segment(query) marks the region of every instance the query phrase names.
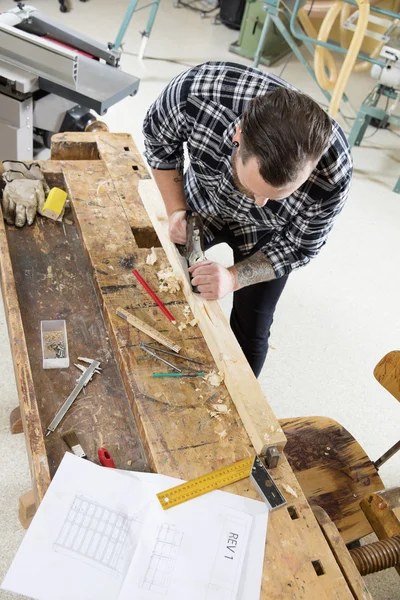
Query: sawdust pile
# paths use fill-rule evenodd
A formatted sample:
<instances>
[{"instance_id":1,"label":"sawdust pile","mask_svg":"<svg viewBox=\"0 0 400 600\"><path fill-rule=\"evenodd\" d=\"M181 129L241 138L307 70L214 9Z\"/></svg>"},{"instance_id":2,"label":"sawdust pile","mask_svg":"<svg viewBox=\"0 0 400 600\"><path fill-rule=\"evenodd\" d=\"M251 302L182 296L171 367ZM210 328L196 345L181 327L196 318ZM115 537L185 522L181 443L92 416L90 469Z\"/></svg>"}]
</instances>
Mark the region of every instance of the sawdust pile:
<instances>
[{"instance_id":1,"label":"sawdust pile","mask_svg":"<svg viewBox=\"0 0 400 600\"><path fill-rule=\"evenodd\" d=\"M205 375L204 378L209 384L213 386L218 387L220 386L224 379L224 375L222 371L218 371L218 373L214 370Z\"/></svg>"},{"instance_id":2,"label":"sawdust pile","mask_svg":"<svg viewBox=\"0 0 400 600\"><path fill-rule=\"evenodd\" d=\"M159 281L159 291L166 291L174 294L180 291L180 285L178 281L172 268L170 266L169 268L165 268L157 272L157 277Z\"/></svg>"},{"instance_id":3,"label":"sawdust pile","mask_svg":"<svg viewBox=\"0 0 400 600\"><path fill-rule=\"evenodd\" d=\"M226 404L218 403L220 404L212 404L211 406L212 410L208 409L207 410L211 418L216 419L216 420L221 422L224 415L228 415L231 411Z\"/></svg>"},{"instance_id":4,"label":"sawdust pile","mask_svg":"<svg viewBox=\"0 0 400 600\"><path fill-rule=\"evenodd\" d=\"M152 247L150 253L146 258L146 264L150 265L154 265L157 261L157 255L154 247Z\"/></svg>"},{"instance_id":5,"label":"sawdust pile","mask_svg":"<svg viewBox=\"0 0 400 600\"><path fill-rule=\"evenodd\" d=\"M194 327L198 323L197 319L191 317L193 316L191 312L190 307L187 305L184 306L183 313L185 318L186 324L191 326Z\"/></svg>"}]
</instances>

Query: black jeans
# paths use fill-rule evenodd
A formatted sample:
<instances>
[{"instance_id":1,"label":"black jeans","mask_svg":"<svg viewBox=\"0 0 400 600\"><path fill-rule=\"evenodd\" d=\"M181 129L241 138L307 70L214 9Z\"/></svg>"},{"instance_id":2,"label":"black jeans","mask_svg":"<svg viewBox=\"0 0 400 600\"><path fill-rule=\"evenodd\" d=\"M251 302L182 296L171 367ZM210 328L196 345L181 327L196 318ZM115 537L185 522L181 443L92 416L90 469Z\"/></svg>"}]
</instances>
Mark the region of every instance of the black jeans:
<instances>
[{"instance_id":1,"label":"black jeans","mask_svg":"<svg viewBox=\"0 0 400 600\"><path fill-rule=\"evenodd\" d=\"M268 350L268 340L273 319L275 308L289 276L284 276L271 281L255 284L241 289L233 293L233 306L230 319L230 325L254 373L258 377L264 364ZM206 244L206 250L220 243L227 243L233 251L235 264L245 258L236 246L234 236L226 225L210 243ZM263 238L254 249L253 253L265 244L267 238Z\"/></svg>"}]
</instances>

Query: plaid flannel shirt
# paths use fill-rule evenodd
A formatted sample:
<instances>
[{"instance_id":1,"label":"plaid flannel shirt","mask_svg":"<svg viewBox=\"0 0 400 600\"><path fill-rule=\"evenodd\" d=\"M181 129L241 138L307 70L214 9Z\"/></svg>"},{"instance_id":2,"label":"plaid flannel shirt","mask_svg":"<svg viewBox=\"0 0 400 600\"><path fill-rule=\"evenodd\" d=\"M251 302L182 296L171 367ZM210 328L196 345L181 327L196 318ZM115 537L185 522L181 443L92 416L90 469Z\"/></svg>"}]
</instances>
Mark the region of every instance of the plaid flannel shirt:
<instances>
[{"instance_id":1,"label":"plaid flannel shirt","mask_svg":"<svg viewBox=\"0 0 400 600\"><path fill-rule=\"evenodd\" d=\"M272 265L278 278L307 263L316 255L324 244L336 218L347 199L352 175L352 162L349 147L343 131L335 121L328 148L306 182L290 196L280 201L269 200L264 207L257 207L254 201L237 190L232 177L233 136L243 114L252 99L282 85L293 87L273 75L238 64L209 62L190 69L174 78L150 108L144 121L145 155L151 168L184 171L184 146L186 142L190 165L185 174L185 191L188 205L202 216L207 241L211 241L226 224L234 235L239 251L245 256L260 248Z\"/></svg>"}]
</instances>

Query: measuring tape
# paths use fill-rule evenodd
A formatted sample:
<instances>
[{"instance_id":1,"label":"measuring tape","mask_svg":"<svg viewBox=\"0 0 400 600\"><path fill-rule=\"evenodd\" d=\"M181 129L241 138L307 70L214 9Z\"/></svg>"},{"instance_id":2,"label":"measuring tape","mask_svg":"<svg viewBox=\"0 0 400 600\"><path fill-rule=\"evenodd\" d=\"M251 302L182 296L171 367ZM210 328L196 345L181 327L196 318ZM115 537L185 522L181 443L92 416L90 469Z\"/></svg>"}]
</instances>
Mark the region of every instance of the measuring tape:
<instances>
[{"instance_id":1,"label":"measuring tape","mask_svg":"<svg viewBox=\"0 0 400 600\"><path fill-rule=\"evenodd\" d=\"M266 504L271 511L286 504L286 500L264 465L258 456L252 456L247 458L179 485L161 492L156 495L163 509L166 510L198 497L207 493L224 487L230 484L249 477Z\"/></svg>"}]
</instances>

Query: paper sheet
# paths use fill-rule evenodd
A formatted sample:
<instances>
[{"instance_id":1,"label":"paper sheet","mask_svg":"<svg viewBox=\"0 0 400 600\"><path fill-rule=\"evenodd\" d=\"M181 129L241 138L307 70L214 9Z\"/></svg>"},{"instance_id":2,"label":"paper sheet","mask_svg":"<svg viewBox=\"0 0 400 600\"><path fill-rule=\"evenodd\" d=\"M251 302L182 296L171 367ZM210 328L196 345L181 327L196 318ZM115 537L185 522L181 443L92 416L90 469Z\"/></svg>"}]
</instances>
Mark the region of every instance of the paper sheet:
<instances>
[{"instance_id":1,"label":"paper sheet","mask_svg":"<svg viewBox=\"0 0 400 600\"><path fill-rule=\"evenodd\" d=\"M264 555L266 539L268 512L263 502L255 502L240 496L234 496L221 491L215 491L210 494L200 497L190 502L200 503L204 506L203 510L206 511L209 499L213 498L213 503L218 501L228 503L232 501L232 505L239 509L252 515L253 519L248 545L241 576L237 600L248 600L259 599L264 559ZM183 482L183 480L158 474L156 475L149 473L137 473L129 471L118 471L131 478L138 478L142 481L147 482L151 482L155 485L157 493L170 488Z\"/></svg>"},{"instance_id":2,"label":"paper sheet","mask_svg":"<svg viewBox=\"0 0 400 600\"><path fill-rule=\"evenodd\" d=\"M150 600L162 597L168 600L259 600L268 511L264 503L222 492L213 492L167 511L162 509L155 495L159 491L178 484L179 480L154 474L131 473L127 474L100 467L67 453L64 458L38 510L1 587L40 600L68 600L72 597L78 600Z\"/></svg>"}]
</instances>

